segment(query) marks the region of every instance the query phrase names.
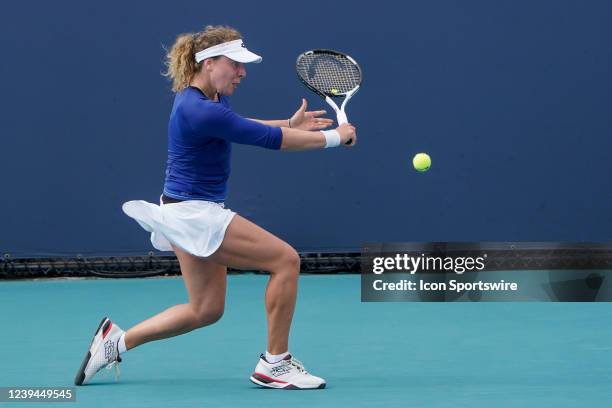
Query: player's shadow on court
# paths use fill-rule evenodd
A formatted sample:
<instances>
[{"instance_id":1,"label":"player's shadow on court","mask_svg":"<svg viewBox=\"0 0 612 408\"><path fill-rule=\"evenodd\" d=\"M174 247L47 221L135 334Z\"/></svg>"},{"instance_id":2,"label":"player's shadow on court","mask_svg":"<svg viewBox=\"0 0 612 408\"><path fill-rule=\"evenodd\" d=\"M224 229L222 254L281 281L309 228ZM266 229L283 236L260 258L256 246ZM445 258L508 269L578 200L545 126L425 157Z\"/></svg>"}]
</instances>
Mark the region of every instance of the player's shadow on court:
<instances>
[{"instance_id":1,"label":"player's shadow on court","mask_svg":"<svg viewBox=\"0 0 612 408\"><path fill-rule=\"evenodd\" d=\"M236 384L244 383L244 378L219 378L211 379L175 378L171 379L165 378L153 378L151 379L122 379L118 381L111 379L88 383L84 388L100 386L130 386L139 385L152 386L157 388L180 389L186 391L192 388L197 392L207 388L214 389L218 389L221 387L236 387Z\"/></svg>"}]
</instances>

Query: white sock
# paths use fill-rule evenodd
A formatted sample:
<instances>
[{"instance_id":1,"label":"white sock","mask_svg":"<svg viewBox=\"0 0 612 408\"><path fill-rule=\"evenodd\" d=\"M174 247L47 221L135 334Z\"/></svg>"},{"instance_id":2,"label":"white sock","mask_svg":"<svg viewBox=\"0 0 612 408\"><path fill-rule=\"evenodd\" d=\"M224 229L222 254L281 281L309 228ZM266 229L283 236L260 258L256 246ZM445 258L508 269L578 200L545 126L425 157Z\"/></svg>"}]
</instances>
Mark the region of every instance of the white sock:
<instances>
[{"instance_id":1,"label":"white sock","mask_svg":"<svg viewBox=\"0 0 612 408\"><path fill-rule=\"evenodd\" d=\"M127 350L125 343L125 333L123 333L120 338L118 342L118 351L120 355L126 352Z\"/></svg>"},{"instance_id":2,"label":"white sock","mask_svg":"<svg viewBox=\"0 0 612 408\"><path fill-rule=\"evenodd\" d=\"M266 350L265 357L268 362L273 364L278 362L288 355L289 355L289 352L288 351L284 353L276 355L272 355L267 351Z\"/></svg>"}]
</instances>

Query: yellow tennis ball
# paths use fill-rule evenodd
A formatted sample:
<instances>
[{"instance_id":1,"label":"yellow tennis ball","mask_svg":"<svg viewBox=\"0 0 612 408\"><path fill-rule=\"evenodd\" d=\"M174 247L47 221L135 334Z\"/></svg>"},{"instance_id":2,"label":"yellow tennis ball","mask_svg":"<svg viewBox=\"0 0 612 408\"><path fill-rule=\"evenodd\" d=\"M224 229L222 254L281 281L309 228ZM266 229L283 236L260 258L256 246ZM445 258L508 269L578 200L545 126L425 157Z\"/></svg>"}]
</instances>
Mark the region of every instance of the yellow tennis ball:
<instances>
[{"instance_id":1,"label":"yellow tennis ball","mask_svg":"<svg viewBox=\"0 0 612 408\"><path fill-rule=\"evenodd\" d=\"M424 172L428 170L431 166L431 159L429 155L425 153L419 153L414 156L413 161L413 165L416 170L420 172Z\"/></svg>"},{"instance_id":2,"label":"yellow tennis ball","mask_svg":"<svg viewBox=\"0 0 612 408\"><path fill-rule=\"evenodd\" d=\"M339 90L335 88L333 88L330 90L330 94L331 93L335 95L339 93Z\"/></svg>"}]
</instances>

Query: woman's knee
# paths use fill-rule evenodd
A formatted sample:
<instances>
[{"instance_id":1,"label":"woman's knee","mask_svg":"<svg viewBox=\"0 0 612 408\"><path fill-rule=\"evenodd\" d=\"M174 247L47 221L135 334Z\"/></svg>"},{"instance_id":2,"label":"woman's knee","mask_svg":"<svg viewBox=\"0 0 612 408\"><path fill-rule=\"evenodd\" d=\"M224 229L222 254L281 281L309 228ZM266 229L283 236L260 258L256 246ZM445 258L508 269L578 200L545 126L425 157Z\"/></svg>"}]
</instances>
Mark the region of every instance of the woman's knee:
<instances>
[{"instance_id":1,"label":"woman's knee","mask_svg":"<svg viewBox=\"0 0 612 408\"><path fill-rule=\"evenodd\" d=\"M299 274L300 270L300 258L298 253L291 247L288 244L282 251L278 258L271 269L271 273L282 274L296 279Z\"/></svg>"},{"instance_id":2,"label":"woman's knee","mask_svg":"<svg viewBox=\"0 0 612 408\"><path fill-rule=\"evenodd\" d=\"M195 323L197 327L201 327L205 326L210 325L220 320L223 315L224 311L224 305L208 305L202 305L196 306L192 305L195 317Z\"/></svg>"}]
</instances>

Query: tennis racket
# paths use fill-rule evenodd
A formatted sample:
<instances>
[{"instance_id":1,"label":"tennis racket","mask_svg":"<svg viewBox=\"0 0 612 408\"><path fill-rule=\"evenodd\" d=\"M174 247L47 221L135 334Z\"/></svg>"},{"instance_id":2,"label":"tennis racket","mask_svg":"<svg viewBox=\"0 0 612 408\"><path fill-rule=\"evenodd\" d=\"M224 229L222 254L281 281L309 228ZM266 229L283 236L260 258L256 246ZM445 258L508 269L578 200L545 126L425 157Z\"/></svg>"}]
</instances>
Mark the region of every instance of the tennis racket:
<instances>
[{"instance_id":1,"label":"tennis racket","mask_svg":"<svg viewBox=\"0 0 612 408\"><path fill-rule=\"evenodd\" d=\"M333 108L336 113L338 125L348 123L345 107L348 102L359 89L362 82L362 72L360 67L354 59L343 53L331 50L317 49L304 52L298 56L296 63L296 70L299 78L307 88L324 98L327 103ZM332 98L346 97L339 108ZM347 144L353 142L349 140Z\"/></svg>"}]
</instances>

